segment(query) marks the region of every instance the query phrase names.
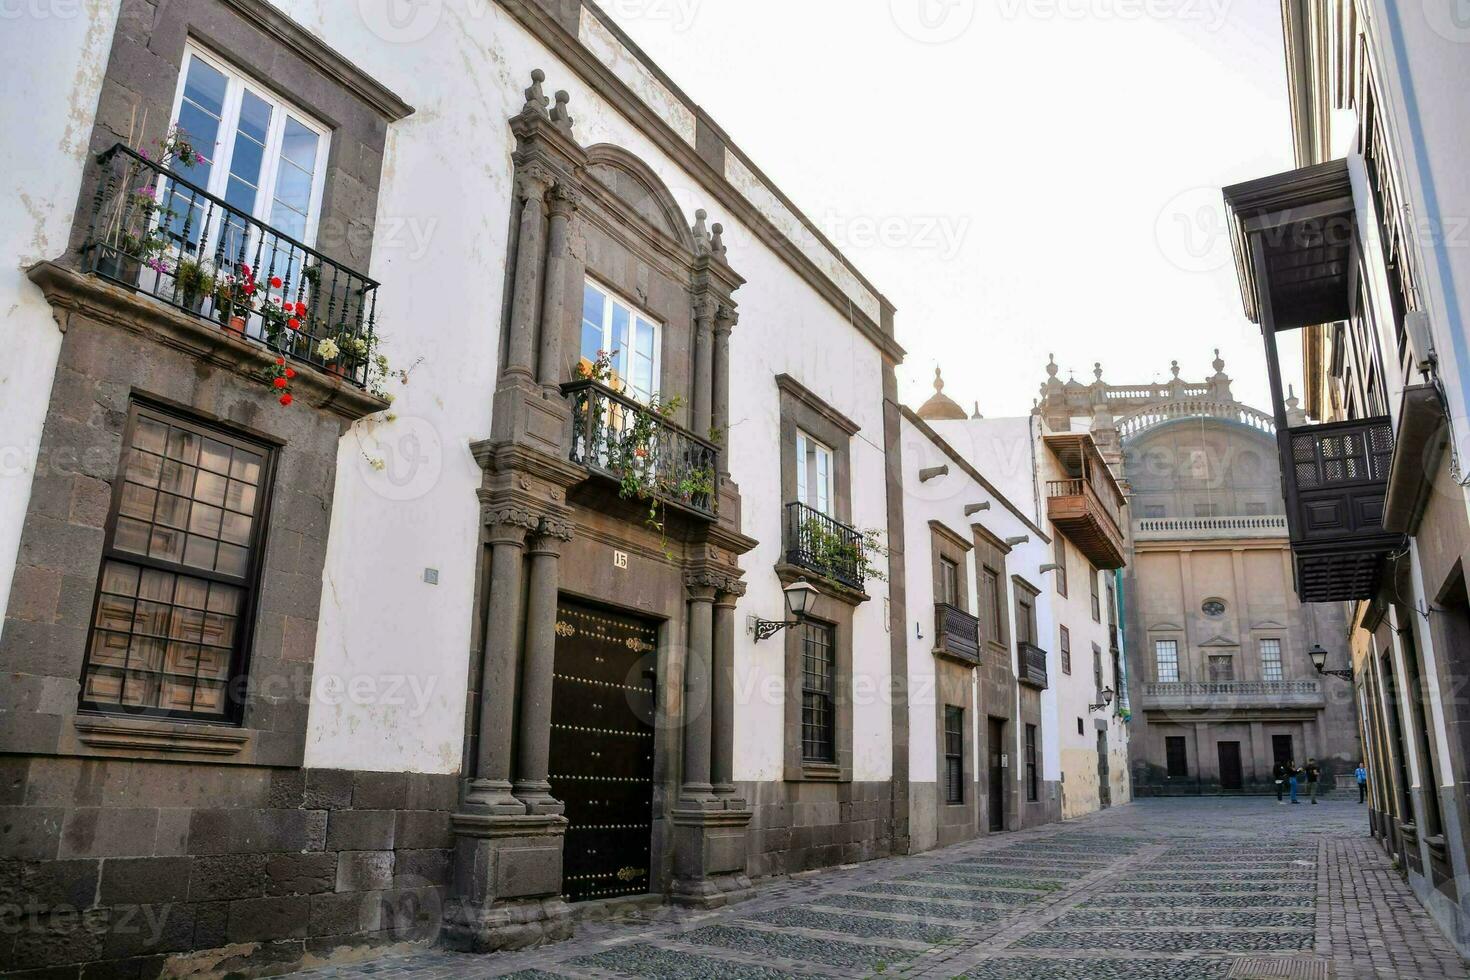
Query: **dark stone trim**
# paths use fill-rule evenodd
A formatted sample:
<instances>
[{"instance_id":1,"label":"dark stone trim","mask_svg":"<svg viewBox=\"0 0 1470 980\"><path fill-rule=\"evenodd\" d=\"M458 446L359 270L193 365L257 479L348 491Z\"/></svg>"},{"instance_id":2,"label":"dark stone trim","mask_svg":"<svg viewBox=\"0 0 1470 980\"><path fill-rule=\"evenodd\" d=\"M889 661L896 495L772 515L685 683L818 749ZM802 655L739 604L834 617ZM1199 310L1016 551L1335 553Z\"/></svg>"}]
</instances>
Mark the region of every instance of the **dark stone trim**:
<instances>
[{"instance_id":1,"label":"dark stone trim","mask_svg":"<svg viewBox=\"0 0 1470 980\"><path fill-rule=\"evenodd\" d=\"M776 385L781 392L799 401L806 407L818 413L833 425L842 430L849 436L855 435L861 430L859 426L790 375L783 373L775 377Z\"/></svg>"},{"instance_id":2,"label":"dark stone trim","mask_svg":"<svg viewBox=\"0 0 1470 980\"><path fill-rule=\"evenodd\" d=\"M581 0L498 0L515 19L693 177L701 182L726 208L788 264L886 356L901 361L905 350L892 337L892 304L866 280L782 192L738 151L720 129L593 3L585 5L650 71L696 115L697 131L704 130L703 147L693 146L678 134L582 45L576 34ZM737 191L711 161L721 161L727 152L736 152L742 161L803 224L877 299L880 306L879 323L854 306L847 295Z\"/></svg>"},{"instance_id":3,"label":"dark stone trim","mask_svg":"<svg viewBox=\"0 0 1470 980\"><path fill-rule=\"evenodd\" d=\"M797 477L795 461L796 435L798 428L827 446L833 451L833 503L836 519L845 523L851 522L851 467L850 438L858 429L818 397L786 375L778 375L776 381L779 393L780 415L780 466L783 533L785 505L796 500Z\"/></svg>"},{"instance_id":4,"label":"dark stone trim","mask_svg":"<svg viewBox=\"0 0 1470 980\"><path fill-rule=\"evenodd\" d=\"M819 622L834 629L834 737L835 761L830 763L809 761L803 758L802 737L802 628L784 630L785 682L784 720L785 724L784 781L852 782L853 776L853 710L852 697L853 675L853 608L828 602L822 611L826 614Z\"/></svg>"},{"instance_id":5,"label":"dark stone trim","mask_svg":"<svg viewBox=\"0 0 1470 980\"><path fill-rule=\"evenodd\" d=\"M397 121L414 113L415 109L352 62L264 0L220 0L235 9L255 26L336 83L354 94L390 122Z\"/></svg>"},{"instance_id":6,"label":"dark stone trim","mask_svg":"<svg viewBox=\"0 0 1470 980\"><path fill-rule=\"evenodd\" d=\"M892 847L895 853L909 853L911 844L909 676L907 641L906 573L902 441L902 407L898 399L895 360L885 358L883 365L883 436L888 557L888 627L890 651L891 738L891 770L889 794Z\"/></svg>"}]
</instances>

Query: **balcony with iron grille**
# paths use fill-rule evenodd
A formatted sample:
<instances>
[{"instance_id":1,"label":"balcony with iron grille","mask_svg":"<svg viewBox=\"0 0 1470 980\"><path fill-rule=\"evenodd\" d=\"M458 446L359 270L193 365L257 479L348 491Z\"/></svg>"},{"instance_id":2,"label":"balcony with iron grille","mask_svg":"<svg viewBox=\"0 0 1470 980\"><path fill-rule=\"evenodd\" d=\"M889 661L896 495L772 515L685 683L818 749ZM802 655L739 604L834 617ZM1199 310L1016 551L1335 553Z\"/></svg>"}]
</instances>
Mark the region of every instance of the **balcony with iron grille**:
<instances>
[{"instance_id":1,"label":"balcony with iron grille","mask_svg":"<svg viewBox=\"0 0 1470 980\"><path fill-rule=\"evenodd\" d=\"M845 588L860 593L864 591L867 575L867 540L861 531L801 502L791 502L786 505L784 535L784 562L788 565L812 573Z\"/></svg>"},{"instance_id":2,"label":"balcony with iron grille","mask_svg":"<svg viewBox=\"0 0 1470 980\"><path fill-rule=\"evenodd\" d=\"M561 385L573 411L569 460L616 486L622 498L656 501L703 522L717 517L718 497L718 447L682 427L662 413L593 379L585 379Z\"/></svg>"},{"instance_id":3,"label":"balcony with iron grille","mask_svg":"<svg viewBox=\"0 0 1470 980\"><path fill-rule=\"evenodd\" d=\"M1287 395L1280 360L1278 335L1361 316L1354 241L1359 239L1352 184L1345 161L1338 160L1228 187L1225 196L1245 313L1262 328L1282 468L1288 532L1295 559L1296 588L1303 603L1366 600L1376 596L1387 557L1404 546L1406 536L1384 526L1396 440L1391 417L1380 414L1314 425Z\"/></svg>"},{"instance_id":4,"label":"balcony with iron grille","mask_svg":"<svg viewBox=\"0 0 1470 980\"><path fill-rule=\"evenodd\" d=\"M980 660L979 619L962 609L944 602L936 602L935 607L935 621L934 632L936 644L934 653L972 665L978 665Z\"/></svg>"},{"instance_id":5,"label":"balcony with iron grille","mask_svg":"<svg viewBox=\"0 0 1470 980\"><path fill-rule=\"evenodd\" d=\"M1047 652L1033 643L1021 640L1018 644L1018 682L1044 691L1049 685L1047 662Z\"/></svg>"},{"instance_id":6,"label":"balcony with iron grille","mask_svg":"<svg viewBox=\"0 0 1470 980\"><path fill-rule=\"evenodd\" d=\"M1060 532L1081 551L1096 568L1109 570L1123 567L1126 562L1122 515L1124 498L1108 466L1099 453L1090 435L1078 433L1047 435L1045 441L1067 478L1048 481L1046 487L1048 516Z\"/></svg>"},{"instance_id":7,"label":"balcony with iron grille","mask_svg":"<svg viewBox=\"0 0 1470 980\"><path fill-rule=\"evenodd\" d=\"M82 271L218 330L219 334L332 375L357 388L376 386L373 376L378 283L192 183L172 168L169 157L155 161L119 143L93 159L97 187L80 253Z\"/></svg>"}]
</instances>

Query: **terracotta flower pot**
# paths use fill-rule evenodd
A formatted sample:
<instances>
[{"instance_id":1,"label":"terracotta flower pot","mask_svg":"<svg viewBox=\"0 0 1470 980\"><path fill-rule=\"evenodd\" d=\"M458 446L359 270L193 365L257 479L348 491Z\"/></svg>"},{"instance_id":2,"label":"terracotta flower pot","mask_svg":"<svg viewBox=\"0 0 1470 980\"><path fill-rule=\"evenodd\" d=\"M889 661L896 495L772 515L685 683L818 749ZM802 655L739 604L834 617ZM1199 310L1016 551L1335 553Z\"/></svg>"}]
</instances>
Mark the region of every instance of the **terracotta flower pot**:
<instances>
[{"instance_id":1,"label":"terracotta flower pot","mask_svg":"<svg viewBox=\"0 0 1470 980\"><path fill-rule=\"evenodd\" d=\"M233 332L243 336L245 332L246 324L246 318L239 316L231 316L224 328L228 332Z\"/></svg>"}]
</instances>

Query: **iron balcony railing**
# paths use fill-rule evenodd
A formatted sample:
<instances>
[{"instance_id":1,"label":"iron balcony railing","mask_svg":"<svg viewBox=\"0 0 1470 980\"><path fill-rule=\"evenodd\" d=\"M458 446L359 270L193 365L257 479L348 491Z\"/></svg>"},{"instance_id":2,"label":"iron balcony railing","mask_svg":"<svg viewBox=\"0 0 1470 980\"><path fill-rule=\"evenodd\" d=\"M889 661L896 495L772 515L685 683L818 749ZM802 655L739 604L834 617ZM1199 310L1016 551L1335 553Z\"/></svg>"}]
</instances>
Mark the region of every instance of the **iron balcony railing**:
<instances>
[{"instance_id":1,"label":"iron balcony railing","mask_svg":"<svg viewBox=\"0 0 1470 980\"><path fill-rule=\"evenodd\" d=\"M978 664L980 655L979 632L979 619L962 609L944 602L936 602L935 607L935 634L939 650L954 657Z\"/></svg>"},{"instance_id":2,"label":"iron balcony railing","mask_svg":"<svg viewBox=\"0 0 1470 980\"><path fill-rule=\"evenodd\" d=\"M785 541L786 559L788 563L811 571L857 590L865 588L866 540L860 531L799 501L786 504Z\"/></svg>"},{"instance_id":3,"label":"iron balcony railing","mask_svg":"<svg viewBox=\"0 0 1470 980\"><path fill-rule=\"evenodd\" d=\"M655 497L712 518L717 513L718 449L714 444L681 427L661 413L594 380L586 379L562 385L561 391L571 400L573 429L569 459L618 482L624 496Z\"/></svg>"},{"instance_id":4,"label":"iron balcony railing","mask_svg":"<svg viewBox=\"0 0 1470 980\"><path fill-rule=\"evenodd\" d=\"M361 387L366 386L375 342L377 282L331 259L180 176L169 157L157 162L119 143L95 157L97 185L86 238L81 249L83 270L144 294L299 361L340 376Z\"/></svg>"},{"instance_id":5,"label":"iron balcony railing","mask_svg":"<svg viewBox=\"0 0 1470 980\"><path fill-rule=\"evenodd\" d=\"M1149 682L1145 684L1145 696L1208 697L1233 696L1259 696L1274 697L1319 695L1322 688L1317 680L1303 680L1261 681L1213 681L1201 682L1179 681Z\"/></svg>"},{"instance_id":6,"label":"iron balcony railing","mask_svg":"<svg viewBox=\"0 0 1470 980\"><path fill-rule=\"evenodd\" d=\"M1019 682L1043 689L1048 688L1047 652L1033 643L1022 641L1018 643L1019 663Z\"/></svg>"}]
</instances>

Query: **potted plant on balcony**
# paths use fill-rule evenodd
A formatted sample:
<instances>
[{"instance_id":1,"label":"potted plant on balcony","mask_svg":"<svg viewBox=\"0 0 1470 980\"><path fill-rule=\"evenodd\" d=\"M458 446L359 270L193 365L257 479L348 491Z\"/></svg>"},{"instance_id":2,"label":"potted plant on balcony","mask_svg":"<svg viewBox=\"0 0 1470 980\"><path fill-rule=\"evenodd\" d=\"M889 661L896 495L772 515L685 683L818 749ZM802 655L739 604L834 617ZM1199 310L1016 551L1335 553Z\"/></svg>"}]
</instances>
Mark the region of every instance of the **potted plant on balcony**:
<instances>
[{"instance_id":1,"label":"potted plant on balcony","mask_svg":"<svg viewBox=\"0 0 1470 980\"><path fill-rule=\"evenodd\" d=\"M831 577L846 571L861 582L870 579L886 581L886 573L876 559L887 556L887 550L882 543L882 531L878 529L856 529L856 535L846 536L830 521L816 514L808 514L801 522L799 532L802 545L813 567Z\"/></svg>"},{"instance_id":2,"label":"potted plant on balcony","mask_svg":"<svg viewBox=\"0 0 1470 980\"><path fill-rule=\"evenodd\" d=\"M215 276L205 264L192 259L182 259L175 266L172 272L180 305L187 310L197 313L201 311L205 300L215 293Z\"/></svg>"},{"instance_id":3,"label":"potted plant on balcony","mask_svg":"<svg viewBox=\"0 0 1470 980\"><path fill-rule=\"evenodd\" d=\"M242 264L235 271L215 276L214 303L214 314L223 329L243 336L248 319L255 310L257 288L250 266Z\"/></svg>"}]
</instances>

